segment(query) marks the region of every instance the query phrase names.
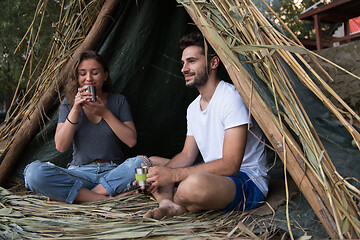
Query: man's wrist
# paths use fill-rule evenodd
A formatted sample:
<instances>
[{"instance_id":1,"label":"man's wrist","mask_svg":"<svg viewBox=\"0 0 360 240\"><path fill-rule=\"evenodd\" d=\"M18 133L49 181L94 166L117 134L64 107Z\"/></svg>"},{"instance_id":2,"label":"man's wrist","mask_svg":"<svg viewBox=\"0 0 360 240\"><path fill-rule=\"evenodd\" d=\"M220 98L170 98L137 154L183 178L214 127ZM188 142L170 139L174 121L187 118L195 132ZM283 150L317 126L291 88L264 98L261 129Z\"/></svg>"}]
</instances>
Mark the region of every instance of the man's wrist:
<instances>
[{"instance_id":1,"label":"man's wrist","mask_svg":"<svg viewBox=\"0 0 360 240\"><path fill-rule=\"evenodd\" d=\"M174 183L176 182L180 182L184 180L186 177L186 168L174 168L176 169L172 169L172 179Z\"/></svg>"}]
</instances>

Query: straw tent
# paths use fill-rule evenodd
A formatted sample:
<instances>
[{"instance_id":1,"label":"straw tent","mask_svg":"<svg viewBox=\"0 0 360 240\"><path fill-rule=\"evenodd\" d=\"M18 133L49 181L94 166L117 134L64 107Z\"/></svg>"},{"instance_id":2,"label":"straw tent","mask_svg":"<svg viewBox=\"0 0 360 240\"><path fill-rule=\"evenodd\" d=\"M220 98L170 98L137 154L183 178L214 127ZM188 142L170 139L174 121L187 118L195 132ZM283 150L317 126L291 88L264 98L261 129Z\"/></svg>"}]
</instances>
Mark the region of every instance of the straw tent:
<instances>
[{"instance_id":1,"label":"straw tent","mask_svg":"<svg viewBox=\"0 0 360 240\"><path fill-rule=\"evenodd\" d=\"M342 177L337 171L331 160L339 150L337 143L350 145L352 139L360 150L360 136L357 131L318 88L314 81L324 86L345 108L354 121L360 122L359 116L328 87L318 72L326 73L318 63L316 69L312 69L302 57L306 54L315 64L320 56L305 49L295 37L288 39L267 20L250 0L172 1L137 1L99 0L86 3L79 1L67 1L55 26L56 31L49 49L41 75L36 81L29 81L26 95L34 93L29 101L21 100L14 101L12 114L2 126L1 137L9 143L3 153L0 168L0 184L4 186L11 175L21 180L21 172L26 164L36 159L53 162L64 167L69 160L72 153L60 154L55 151L52 140L57 118L57 111L68 69L74 56L85 49L96 49L109 61L111 77L117 91L123 93L129 100L139 135L139 144L133 149L124 149L128 155L141 154L166 156L170 157L181 149L186 130L185 113L187 106L197 93L184 88L180 72L180 54L177 43L181 35L196 28L200 30L219 55L228 75L267 137L269 147L281 160L283 165L312 208L330 238L360 238L360 229L358 204L360 196L356 179ZM141 218L142 213L156 204L145 195L126 196L99 203L70 205L64 203L46 202L44 197L28 194L24 195L14 194L2 188L1 218L2 236L18 238L145 238L218 238L231 237L268 238L280 232L273 220L274 214L267 218L257 218L252 213L234 212L226 214L214 211L197 214L188 214L168 220L156 221ZM284 174L286 201L285 209L287 230L291 238L294 225L290 218L289 202L290 196L288 175ZM356 149L348 155L355 160L359 160L360 152ZM47 1L40 0L37 12L43 11ZM329 120L329 112L336 116L337 120ZM36 44L36 37L31 37L32 44ZM31 60L31 50L27 58ZM344 142L340 143L339 135Z\"/></svg>"}]
</instances>

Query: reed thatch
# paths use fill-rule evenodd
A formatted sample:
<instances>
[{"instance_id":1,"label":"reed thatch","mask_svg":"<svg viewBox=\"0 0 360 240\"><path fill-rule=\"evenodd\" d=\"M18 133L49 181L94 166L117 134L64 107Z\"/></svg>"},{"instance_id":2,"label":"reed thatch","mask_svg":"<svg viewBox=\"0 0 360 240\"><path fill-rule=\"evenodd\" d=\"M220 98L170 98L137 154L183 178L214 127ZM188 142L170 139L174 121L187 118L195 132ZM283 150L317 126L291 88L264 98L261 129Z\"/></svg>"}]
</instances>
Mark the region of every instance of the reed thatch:
<instances>
[{"instance_id":1,"label":"reed thatch","mask_svg":"<svg viewBox=\"0 0 360 240\"><path fill-rule=\"evenodd\" d=\"M290 173L322 222L330 237L335 238L360 238L359 210L354 200L360 200L360 191L338 174L293 89L287 67L327 106L349 131L360 150L360 135L318 88L303 66L310 70L317 81L339 101L356 121L360 122L360 118L320 77L316 71L320 71L326 74L319 64L317 70L310 68L301 55L306 54L315 62L320 56L304 48L294 35L293 40L286 37L269 23L250 0L237 0L187 1L177 0L185 8L203 34L219 55L235 85L254 117L260 125L282 160L285 167ZM220 238L237 233L242 236L240 232L245 232L245 236L256 237L251 234L260 224L244 226L243 222L252 217L245 214L222 214L215 212L200 214L190 214L163 222L140 219L141 214L154 203L138 206L133 197L114 199L105 203L96 203L96 208L91 204L84 204L73 206L61 203L47 203L42 197L9 195L3 194L2 216L12 220L2 222L4 228L8 234L33 234L28 238L45 237L83 238L86 229L88 238L104 237L103 232L111 234L109 238L115 238L126 231L137 229L130 238L154 236L160 238L168 236L165 232L170 231L180 238L209 237ZM25 110L30 118L35 110L42 95L52 86L56 86L57 75L88 34L104 1L94 1L86 4L82 1L70 1L70 5L61 13L49 55L44 58L46 62L41 75L34 84L30 80L26 94L35 89L34 94L29 103L21 100L19 104L12 106L13 113L3 125L0 134L1 140L9 140L8 148L13 138L8 138L19 131L28 118L22 118ZM276 109L275 115L259 92L258 86L242 66L250 65L272 94ZM266 238L275 231L267 226L261 232L261 238ZM68 216L76 222L62 221L56 222L59 216L64 217ZM294 132L300 141L299 146L289 132ZM45 224L34 225L31 216ZM29 49L36 44L36 36L30 42ZM45 0L40 0L38 12L44 5ZM97 224L98 217L109 222ZM89 215L97 217L88 219L88 224L84 221ZM190 231L184 228L188 223L192 226ZM46 209L50 215L46 215L39 209ZM237 53L246 60L240 61ZM210 233L208 228L217 229ZM35 210L34 205L42 206ZM200 221L194 220L200 216ZM97 231L103 225L104 229ZM57 224L63 226L58 229ZM90 228L87 225L96 225ZM289 230L291 236L291 226Z\"/></svg>"},{"instance_id":2,"label":"reed thatch","mask_svg":"<svg viewBox=\"0 0 360 240\"><path fill-rule=\"evenodd\" d=\"M268 239L275 236L279 237L287 235L278 229L272 217L265 219L259 219L253 214L236 211L224 214L220 211L209 211L196 214L188 213L184 215L160 221L141 217L149 210L157 206L156 202L147 195L141 194L119 197L104 201L94 203L70 204L54 201L47 201L45 197L30 194L16 195L0 187L1 202L0 217L0 238L7 239L132 239L219 239L230 238L253 239Z\"/></svg>"}]
</instances>

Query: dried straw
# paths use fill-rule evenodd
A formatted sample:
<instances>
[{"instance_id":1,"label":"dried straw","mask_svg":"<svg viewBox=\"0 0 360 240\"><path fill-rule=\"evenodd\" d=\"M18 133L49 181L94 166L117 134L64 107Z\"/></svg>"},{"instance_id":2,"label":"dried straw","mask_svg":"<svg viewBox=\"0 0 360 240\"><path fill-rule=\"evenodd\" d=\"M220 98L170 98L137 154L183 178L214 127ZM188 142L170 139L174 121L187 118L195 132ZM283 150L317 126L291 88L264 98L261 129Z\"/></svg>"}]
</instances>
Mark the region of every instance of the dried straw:
<instances>
[{"instance_id":1,"label":"dried straw","mask_svg":"<svg viewBox=\"0 0 360 240\"><path fill-rule=\"evenodd\" d=\"M148 196L141 194L119 197L97 203L71 204L54 201L47 201L45 197L34 195L16 195L0 187L0 199L3 204L0 210L0 237L7 239L122 239L141 239L145 238L154 239L222 239L227 238L258 239L269 239L278 232L271 219L267 221L260 221L248 214L240 212L223 213L219 211L209 211L196 214L188 213L184 215L161 221L143 218L147 210L156 207L156 202Z\"/></svg>"}]
</instances>

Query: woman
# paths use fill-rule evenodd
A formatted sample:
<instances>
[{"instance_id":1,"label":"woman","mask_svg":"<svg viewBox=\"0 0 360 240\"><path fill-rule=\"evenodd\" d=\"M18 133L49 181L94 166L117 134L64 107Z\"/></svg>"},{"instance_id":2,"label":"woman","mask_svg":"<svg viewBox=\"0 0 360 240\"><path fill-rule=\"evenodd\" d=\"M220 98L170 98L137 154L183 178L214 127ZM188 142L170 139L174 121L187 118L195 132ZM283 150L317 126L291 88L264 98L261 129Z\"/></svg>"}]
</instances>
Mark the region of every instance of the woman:
<instances>
[{"instance_id":1,"label":"woman","mask_svg":"<svg viewBox=\"0 0 360 240\"><path fill-rule=\"evenodd\" d=\"M55 135L55 142L57 151L64 152L73 142L73 158L67 169L56 166L52 163L36 161L28 165L24 170L25 186L33 191L51 198L69 203L78 202L89 202L103 200L129 190L133 187L132 183L135 179L134 169L144 163L149 167L152 163L144 156L127 159L124 163L124 156L121 150L121 144L124 143L131 148L137 143L137 134L127 101L123 95L111 93L112 85L109 76L109 70L102 57L94 51L84 51L75 63L70 77L71 81L67 85L65 91L65 98L60 106L58 122ZM86 91L87 86L94 86L96 90L96 101L90 101L92 94Z\"/></svg>"}]
</instances>

